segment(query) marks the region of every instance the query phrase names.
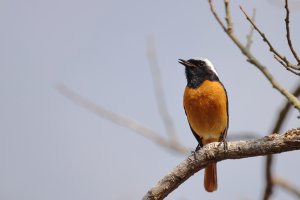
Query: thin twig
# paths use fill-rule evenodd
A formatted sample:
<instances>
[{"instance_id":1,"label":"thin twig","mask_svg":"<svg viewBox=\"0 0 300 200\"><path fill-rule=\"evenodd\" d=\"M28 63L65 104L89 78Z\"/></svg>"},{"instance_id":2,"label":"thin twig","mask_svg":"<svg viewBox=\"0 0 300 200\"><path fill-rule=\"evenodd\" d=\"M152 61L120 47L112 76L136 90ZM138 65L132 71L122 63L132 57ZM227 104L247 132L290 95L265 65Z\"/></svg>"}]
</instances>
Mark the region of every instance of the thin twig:
<instances>
[{"instance_id":1,"label":"thin twig","mask_svg":"<svg viewBox=\"0 0 300 200\"><path fill-rule=\"evenodd\" d=\"M253 38L254 28L252 25L250 28L249 34L246 36L247 42L245 46L245 47L249 52L251 47L251 46L253 42ZM253 14L251 19L252 19L253 22L255 22L256 11L255 7L253 10Z\"/></svg>"},{"instance_id":2,"label":"thin twig","mask_svg":"<svg viewBox=\"0 0 300 200\"><path fill-rule=\"evenodd\" d=\"M277 56L274 54L274 58L284 67L287 68L285 69L293 73L294 73L294 74L299 76L300 74L300 72L296 72L293 68L287 67L285 63Z\"/></svg>"},{"instance_id":3,"label":"thin twig","mask_svg":"<svg viewBox=\"0 0 300 200\"><path fill-rule=\"evenodd\" d=\"M75 103L91 112L96 114L101 117L121 126L128 128L132 130L158 145L167 149L167 150L171 150L177 153L181 154L185 154L191 151L180 144L175 145L168 140L162 137L156 132L140 123L135 120L125 116L115 113L100 106L81 96L74 91L62 84L57 84L56 89L63 95Z\"/></svg>"},{"instance_id":4,"label":"thin twig","mask_svg":"<svg viewBox=\"0 0 300 200\"><path fill-rule=\"evenodd\" d=\"M291 103L287 101L286 102L282 108L277 116L276 122L274 123L275 125L271 132L275 133L276 132L280 132L282 126L287 119L287 115L289 111L292 107ZM295 97L299 97L300 95L300 85L299 82L293 91L293 93Z\"/></svg>"},{"instance_id":5,"label":"thin twig","mask_svg":"<svg viewBox=\"0 0 300 200\"><path fill-rule=\"evenodd\" d=\"M283 60L283 56L276 51L270 42L265 35L256 25L254 21L252 21L252 20L244 10L241 5L240 7L241 11L243 12L246 18L251 24L256 31L260 34L263 39L263 41L267 43L269 47L269 50L272 52L278 57Z\"/></svg>"},{"instance_id":6,"label":"thin twig","mask_svg":"<svg viewBox=\"0 0 300 200\"><path fill-rule=\"evenodd\" d=\"M252 54L252 53L248 51L245 47L240 41L233 33L233 31L230 35L216 12L212 3L212 0L208 0L210 7L211 10L214 16L221 26L225 32L238 47L241 51L247 58L248 63L249 62L258 68L268 80L275 89L276 89L284 96L294 105L296 109L300 111L300 102L296 97L283 87L279 84L279 83L272 75L265 66L260 63Z\"/></svg>"},{"instance_id":7,"label":"thin twig","mask_svg":"<svg viewBox=\"0 0 300 200\"><path fill-rule=\"evenodd\" d=\"M176 130L174 124L170 115L168 111L164 93L162 86L163 86L161 76L157 59L155 47L154 38L148 38L147 43L147 53L150 67L154 86L156 100L158 107L159 112L162 119L163 120L166 131L170 138L170 142L173 142L175 146L178 142Z\"/></svg>"},{"instance_id":8,"label":"thin twig","mask_svg":"<svg viewBox=\"0 0 300 200\"><path fill-rule=\"evenodd\" d=\"M270 199L271 196L273 191L273 177L272 173L273 155L268 155L266 158L266 166L265 170L266 180L266 184L263 199L266 200ZM275 116L277 116L277 118L274 124L274 126L271 132L272 133L277 133L281 131L281 127L282 127L284 123L287 118L288 113L292 106L291 106L290 102L286 101L286 102L280 110L279 114ZM300 84L298 84L293 93L297 98L300 94Z\"/></svg>"},{"instance_id":9,"label":"thin twig","mask_svg":"<svg viewBox=\"0 0 300 200\"><path fill-rule=\"evenodd\" d=\"M158 182L155 186L151 188L143 198L143 200L159 200L164 198L195 173L204 168L211 163L229 159L238 159L250 157L259 156L278 153L300 149L300 128L296 129L290 130L283 134L274 134L264 137L260 139L243 141L228 142L227 146L227 150L224 150L224 146L216 142L206 145L198 151L188 157L178 165L170 172Z\"/></svg>"},{"instance_id":10,"label":"thin twig","mask_svg":"<svg viewBox=\"0 0 300 200\"><path fill-rule=\"evenodd\" d=\"M215 18L220 25L226 33L228 31L226 27L223 23L222 21L217 14L215 10L214 6L212 2L212 0L208 0L210 7L211 11L213 14Z\"/></svg>"},{"instance_id":11,"label":"thin twig","mask_svg":"<svg viewBox=\"0 0 300 200\"><path fill-rule=\"evenodd\" d=\"M233 31L233 24L231 18L229 7L229 0L224 0L225 7L225 11L226 15L225 14L225 19L227 23L227 31L230 35Z\"/></svg>"},{"instance_id":12,"label":"thin twig","mask_svg":"<svg viewBox=\"0 0 300 200\"><path fill-rule=\"evenodd\" d=\"M242 11L246 18L252 25L256 31L260 34L263 39L264 42L269 46L269 50L273 53L285 63L286 67L289 67L295 69L300 69L300 67L296 65L295 65L288 61L286 57L282 55L275 49L271 43L267 38L266 36L257 26L251 19L241 6L240 7L241 11Z\"/></svg>"},{"instance_id":13,"label":"thin twig","mask_svg":"<svg viewBox=\"0 0 300 200\"><path fill-rule=\"evenodd\" d=\"M289 13L288 0L285 0L286 17L285 19L286 29L287 34L286 35L289 47L291 51L298 63L298 66L300 66L300 60L297 54L292 45L291 39L290 36L289 19Z\"/></svg>"},{"instance_id":14,"label":"thin twig","mask_svg":"<svg viewBox=\"0 0 300 200\"><path fill-rule=\"evenodd\" d=\"M294 194L299 200L300 198L300 188L298 188L294 186L287 181L281 178L277 177L273 178L273 184L274 184L282 188L283 189L284 189L292 194Z\"/></svg>"},{"instance_id":15,"label":"thin twig","mask_svg":"<svg viewBox=\"0 0 300 200\"><path fill-rule=\"evenodd\" d=\"M273 192L273 188L272 175L273 157L272 155L268 155L267 157L266 155L266 168L265 172L266 180L266 184L264 193L263 200L268 200L271 196Z\"/></svg>"}]
</instances>

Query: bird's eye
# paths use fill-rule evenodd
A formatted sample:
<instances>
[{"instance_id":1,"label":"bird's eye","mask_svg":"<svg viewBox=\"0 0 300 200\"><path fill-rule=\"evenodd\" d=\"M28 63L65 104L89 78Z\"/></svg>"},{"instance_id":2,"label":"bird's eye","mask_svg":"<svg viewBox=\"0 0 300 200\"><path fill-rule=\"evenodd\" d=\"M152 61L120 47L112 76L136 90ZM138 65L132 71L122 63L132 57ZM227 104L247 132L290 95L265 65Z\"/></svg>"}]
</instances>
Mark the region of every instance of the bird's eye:
<instances>
[{"instance_id":1,"label":"bird's eye","mask_svg":"<svg viewBox=\"0 0 300 200\"><path fill-rule=\"evenodd\" d=\"M206 65L205 64L205 62L203 61L199 61L199 65L202 66Z\"/></svg>"}]
</instances>

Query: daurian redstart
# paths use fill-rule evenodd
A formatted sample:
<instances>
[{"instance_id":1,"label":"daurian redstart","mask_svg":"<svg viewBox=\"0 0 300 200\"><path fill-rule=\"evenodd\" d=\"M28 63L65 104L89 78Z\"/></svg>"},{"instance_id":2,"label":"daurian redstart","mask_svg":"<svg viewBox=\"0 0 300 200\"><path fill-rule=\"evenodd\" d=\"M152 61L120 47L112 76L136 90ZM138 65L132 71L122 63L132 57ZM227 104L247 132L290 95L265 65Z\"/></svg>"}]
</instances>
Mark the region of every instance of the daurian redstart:
<instances>
[{"instance_id":1,"label":"daurian redstart","mask_svg":"<svg viewBox=\"0 0 300 200\"><path fill-rule=\"evenodd\" d=\"M213 142L225 142L227 133L229 120L228 109L228 101L226 89L220 81L217 73L212 63L208 59L202 58L192 58L194 59L185 60L179 59L179 63L185 66L185 70L187 82L187 85L185 89L183 101L185 111L191 130L198 142L197 150L204 145ZM213 163L205 168L204 185L206 191L211 192L217 190L217 172L216 163Z\"/></svg>"}]
</instances>

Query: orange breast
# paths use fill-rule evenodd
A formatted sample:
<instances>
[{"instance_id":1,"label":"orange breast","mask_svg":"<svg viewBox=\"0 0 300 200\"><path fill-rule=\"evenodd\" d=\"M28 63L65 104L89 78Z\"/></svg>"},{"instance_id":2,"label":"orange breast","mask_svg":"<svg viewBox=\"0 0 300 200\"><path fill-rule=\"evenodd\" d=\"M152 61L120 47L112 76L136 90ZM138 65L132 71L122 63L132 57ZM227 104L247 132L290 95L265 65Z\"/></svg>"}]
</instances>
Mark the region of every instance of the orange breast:
<instances>
[{"instance_id":1,"label":"orange breast","mask_svg":"<svg viewBox=\"0 0 300 200\"><path fill-rule=\"evenodd\" d=\"M223 87L219 82L206 80L201 85L201 86L195 89L186 87L184 95L184 105L188 120L193 130L204 140L203 142L205 145L205 140L211 142L216 141L220 141L220 137L222 133L223 133L227 126L227 100L226 93Z\"/></svg>"}]
</instances>

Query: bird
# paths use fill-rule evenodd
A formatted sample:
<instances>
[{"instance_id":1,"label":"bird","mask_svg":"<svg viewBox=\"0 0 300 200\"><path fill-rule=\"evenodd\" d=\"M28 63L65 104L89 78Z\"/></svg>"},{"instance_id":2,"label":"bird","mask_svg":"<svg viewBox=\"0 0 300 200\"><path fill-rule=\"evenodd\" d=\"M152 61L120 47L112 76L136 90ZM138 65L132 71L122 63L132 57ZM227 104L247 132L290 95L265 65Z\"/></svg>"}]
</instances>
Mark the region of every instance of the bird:
<instances>
[{"instance_id":1,"label":"bird","mask_svg":"<svg viewBox=\"0 0 300 200\"><path fill-rule=\"evenodd\" d=\"M185 73L187 81L183 97L183 103L185 112L190 128L198 143L195 151L199 150L203 146L213 142L224 142L224 148L227 147L226 138L229 124L228 103L228 98L226 89L220 80L217 72L211 61L206 58L198 57L187 60L179 59L179 63L185 66ZM214 162L205 167L204 178L204 187L207 192L213 192L217 190L217 169L216 162Z\"/></svg>"}]
</instances>

